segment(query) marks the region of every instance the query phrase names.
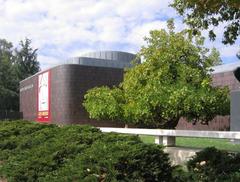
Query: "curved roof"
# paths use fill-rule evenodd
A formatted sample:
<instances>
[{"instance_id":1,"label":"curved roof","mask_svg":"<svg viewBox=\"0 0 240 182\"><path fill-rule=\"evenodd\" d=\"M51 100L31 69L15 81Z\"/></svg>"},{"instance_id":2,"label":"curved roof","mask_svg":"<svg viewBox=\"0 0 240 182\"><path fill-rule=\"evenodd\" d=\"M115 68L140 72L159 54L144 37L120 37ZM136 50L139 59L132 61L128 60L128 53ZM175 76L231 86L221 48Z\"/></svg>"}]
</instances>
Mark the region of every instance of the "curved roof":
<instances>
[{"instance_id":1,"label":"curved roof","mask_svg":"<svg viewBox=\"0 0 240 182\"><path fill-rule=\"evenodd\" d=\"M118 51L98 51L96 52L92 52L84 54L83 54L79 57L69 58L71 59L67 60L67 64L77 64L89 66L104 67L119 68L123 68L132 67L131 61L132 62L136 57L136 55L130 53Z\"/></svg>"},{"instance_id":2,"label":"curved roof","mask_svg":"<svg viewBox=\"0 0 240 182\"><path fill-rule=\"evenodd\" d=\"M86 53L81 55L80 57L84 57L100 59L111 60L123 62L128 62L134 59L135 59L136 55L131 53L119 51L95 51L97 52L92 52Z\"/></svg>"},{"instance_id":3,"label":"curved roof","mask_svg":"<svg viewBox=\"0 0 240 182\"><path fill-rule=\"evenodd\" d=\"M213 74L225 72L233 71L238 67L240 67L240 62L236 62L236 63L225 64L217 66L212 67L214 71L211 73Z\"/></svg>"}]
</instances>

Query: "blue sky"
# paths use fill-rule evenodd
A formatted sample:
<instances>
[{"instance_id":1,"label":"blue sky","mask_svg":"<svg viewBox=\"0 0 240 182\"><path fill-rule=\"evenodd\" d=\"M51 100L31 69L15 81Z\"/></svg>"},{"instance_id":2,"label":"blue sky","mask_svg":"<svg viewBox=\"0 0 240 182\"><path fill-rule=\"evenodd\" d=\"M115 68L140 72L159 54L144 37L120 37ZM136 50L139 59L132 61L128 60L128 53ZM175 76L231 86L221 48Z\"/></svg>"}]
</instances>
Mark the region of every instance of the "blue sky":
<instances>
[{"instance_id":1,"label":"blue sky","mask_svg":"<svg viewBox=\"0 0 240 182\"><path fill-rule=\"evenodd\" d=\"M174 18L177 32L183 29L187 26L182 23L182 19L176 13L174 9L167 7L172 0L79 0L0 0L0 38L4 38L12 42L16 47L19 41L27 37L32 40L32 46L38 49L38 59L43 70L55 65L63 63L67 58L77 56L89 51L108 50L112 50L125 51L133 53L138 52L141 46L144 45L143 37L148 35L149 30L166 28L166 21L170 18ZM221 41L224 25L224 24L214 30L217 32L217 39L214 43L206 40L205 46L210 48L214 46L218 49L225 64L238 61L235 55L239 48L240 40L238 39L236 44L231 46L222 45ZM205 31L203 35L207 35Z\"/></svg>"}]
</instances>

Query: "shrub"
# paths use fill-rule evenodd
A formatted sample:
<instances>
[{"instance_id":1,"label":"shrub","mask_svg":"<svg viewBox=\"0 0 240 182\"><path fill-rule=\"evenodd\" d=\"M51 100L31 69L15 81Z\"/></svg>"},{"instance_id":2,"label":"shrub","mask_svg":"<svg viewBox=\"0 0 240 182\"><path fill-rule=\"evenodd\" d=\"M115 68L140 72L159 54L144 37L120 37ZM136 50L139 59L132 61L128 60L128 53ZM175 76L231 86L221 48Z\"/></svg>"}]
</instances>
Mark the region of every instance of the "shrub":
<instances>
[{"instance_id":1,"label":"shrub","mask_svg":"<svg viewBox=\"0 0 240 182\"><path fill-rule=\"evenodd\" d=\"M240 181L240 153L234 153L223 151L217 150L216 148L210 147L212 148L207 148L202 151L198 152L192 159L188 161L187 166L190 173L190 175L193 180L204 181L218 182L219 181Z\"/></svg>"},{"instance_id":2,"label":"shrub","mask_svg":"<svg viewBox=\"0 0 240 182\"><path fill-rule=\"evenodd\" d=\"M171 166L169 160L168 155L164 153L161 146L150 144L145 144L136 136L130 136L111 133L107 134L102 133L99 129L89 126L71 125L60 127L53 125L48 125L22 121L0 122L0 179L6 179L10 182L31 181L57 182L74 181L96 181L107 182L122 181L155 182L153 181L170 182L190 182L194 181L205 182L240 181L240 154L221 151L214 148L207 148L202 151L197 153L187 164L187 170L182 170L184 168Z\"/></svg>"},{"instance_id":3,"label":"shrub","mask_svg":"<svg viewBox=\"0 0 240 182\"><path fill-rule=\"evenodd\" d=\"M107 134L100 140L96 142L81 155L78 155L73 162L69 163L56 173L53 174L47 178L50 181L58 181L58 179L63 179L63 181L72 181L76 180L85 181L147 181L151 182L158 181L171 181L172 168L170 165L167 154L163 153L162 148L159 146L154 145L144 144L136 137L132 137L120 136L116 134Z\"/></svg>"},{"instance_id":4,"label":"shrub","mask_svg":"<svg viewBox=\"0 0 240 182\"><path fill-rule=\"evenodd\" d=\"M101 132L96 128L88 126L72 125L58 127L55 125L46 125L28 122L16 121L18 122L5 122L0 124L0 131L4 131L1 135L3 139L0 142L0 160L3 160L0 164L0 178L7 178L8 181L171 181L172 168L169 161L167 154L163 153L162 147L151 144L143 144L137 136L130 136L115 134L105 134Z\"/></svg>"}]
</instances>

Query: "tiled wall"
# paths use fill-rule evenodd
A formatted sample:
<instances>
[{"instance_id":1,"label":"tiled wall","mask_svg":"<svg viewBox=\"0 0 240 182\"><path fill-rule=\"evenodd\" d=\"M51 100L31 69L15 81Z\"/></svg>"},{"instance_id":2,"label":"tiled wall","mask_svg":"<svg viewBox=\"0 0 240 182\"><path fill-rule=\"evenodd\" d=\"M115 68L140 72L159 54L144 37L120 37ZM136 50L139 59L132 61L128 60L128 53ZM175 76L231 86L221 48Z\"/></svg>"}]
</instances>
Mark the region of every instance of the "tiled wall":
<instances>
[{"instance_id":1,"label":"tiled wall","mask_svg":"<svg viewBox=\"0 0 240 182\"><path fill-rule=\"evenodd\" d=\"M124 125L114 122L101 122L89 119L87 114L82 105L83 97L87 90L94 87L104 85L112 86L113 85L118 85L123 79L123 69L96 67L77 65L60 65L60 66L50 69L51 73L51 104L52 122L61 124L72 123L91 124L97 126L122 126ZM27 87L29 89L20 92L20 109L23 113L23 119L35 120L37 116L37 75L36 75L20 83L20 88ZM230 126L230 121L229 116L222 117L218 116L208 125L201 125L199 124L193 125L187 122L183 119L181 119L176 129L212 130L229 130ZM230 90L235 90L240 87L240 83L235 78L232 72L226 72L224 73L217 73L212 76L214 86L228 86Z\"/></svg>"},{"instance_id":2,"label":"tiled wall","mask_svg":"<svg viewBox=\"0 0 240 182\"><path fill-rule=\"evenodd\" d=\"M109 86L118 85L122 81L123 77L123 69L109 68L97 67L77 65L65 65L61 65L50 69L51 91L50 107L51 111L51 119L50 119L52 123L63 124L77 123L84 124L91 124L97 126L122 126L124 125L114 122L101 122L89 119L87 113L84 109L82 105L84 94L91 88L104 85ZM23 113L23 118L29 120L36 120L37 116L37 86L38 74L25 80L20 83L20 89L29 87L30 88L20 92L20 109ZM28 86L32 85L32 87Z\"/></svg>"},{"instance_id":3,"label":"tiled wall","mask_svg":"<svg viewBox=\"0 0 240 182\"><path fill-rule=\"evenodd\" d=\"M233 73L234 72L227 72L223 73L217 73L212 76L213 81L213 85L216 86L228 86L231 91L234 90L235 90L240 88L240 84L236 78L235 77Z\"/></svg>"},{"instance_id":4,"label":"tiled wall","mask_svg":"<svg viewBox=\"0 0 240 182\"><path fill-rule=\"evenodd\" d=\"M20 83L20 112L24 113L23 114L23 119L31 120L35 120L37 117L37 84L38 78L37 76L33 76L21 82ZM22 88L27 88L29 89L24 89Z\"/></svg>"},{"instance_id":5,"label":"tiled wall","mask_svg":"<svg viewBox=\"0 0 240 182\"><path fill-rule=\"evenodd\" d=\"M203 125L199 124L193 125L182 118L179 122L177 128L178 129L200 130L229 130L230 128L230 117L228 116L217 116L213 121L209 122L209 125ZM228 86L230 90L231 91L236 90L240 88L240 84L235 77L234 78L233 72L226 72L222 73L217 73L212 75L213 86L220 86L220 87L224 86Z\"/></svg>"}]
</instances>

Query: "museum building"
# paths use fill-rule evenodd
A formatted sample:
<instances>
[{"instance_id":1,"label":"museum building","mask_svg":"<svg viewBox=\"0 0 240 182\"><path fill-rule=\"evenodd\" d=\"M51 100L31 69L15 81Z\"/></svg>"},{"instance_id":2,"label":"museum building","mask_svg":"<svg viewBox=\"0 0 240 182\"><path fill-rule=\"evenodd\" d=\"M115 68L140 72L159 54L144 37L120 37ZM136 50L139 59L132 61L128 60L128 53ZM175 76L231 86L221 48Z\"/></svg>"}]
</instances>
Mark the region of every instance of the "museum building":
<instances>
[{"instance_id":1,"label":"museum building","mask_svg":"<svg viewBox=\"0 0 240 182\"><path fill-rule=\"evenodd\" d=\"M41 122L48 122L62 124L66 124L75 123L96 125L96 121L88 118L88 115L82 105L83 99L86 91L94 87L106 85L111 87L115 85L117 86L123 79L123 74L124 68L131 67L131 62L136 56L130 53L114 51L102 51L98 52L94 52L86 54L80 57L72 58L66 62L66 64L59 65L44 71L42 71L20 82L20 110L23 114L23 119L34 120ZM114 122L97 122L99 126L113 126L118 125Z\"/></svg>"},{"instance_id":2,"label":"museum building","mask_svg":"<svg viewBox=\"0 0 240 182\"><path fill-rule=\"evenodd\" d=\"M108 121L104 121L100 122L92 119L89 119L88 114L82 106L83 99L86 91L94 87L101 86L117 86L123 79L124 69L132 66L131 62L137 57L134 54L116 51L99 51L85 54L80 57L71 58L65 63L40 72L20 82L20 110L23 114L23 119L30 120L35 120L41 122L46 122L60 124L70 124L74 123L81 124L90 124L96 126L116 126L120 127L124 124ZM232 90L239 88L240 84L233 75L233 70L240 65L239 63L235 63L213 67L214 71L212 75L214 86L228 86ZM183 118L179 123L176 129L196 129L219 130L228 130L230 125L229 116L223 117L218 116L207 126L188 124Z\"/></svg>"}]
</instances>

